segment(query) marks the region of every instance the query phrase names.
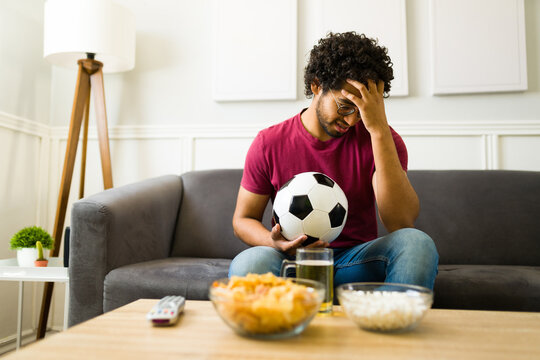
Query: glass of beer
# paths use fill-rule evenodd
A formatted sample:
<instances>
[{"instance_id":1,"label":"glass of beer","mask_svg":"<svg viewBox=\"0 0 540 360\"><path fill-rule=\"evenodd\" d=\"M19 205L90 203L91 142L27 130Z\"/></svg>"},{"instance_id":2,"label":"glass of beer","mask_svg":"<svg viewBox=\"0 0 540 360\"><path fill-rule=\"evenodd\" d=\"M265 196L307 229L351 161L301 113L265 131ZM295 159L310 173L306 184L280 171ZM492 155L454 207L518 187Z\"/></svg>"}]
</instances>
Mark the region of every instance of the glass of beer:
<instances>
[{"instance_id":1,"label":"glass of beer","mask_svg":"<svg viewBox=\"0 0 540 360\"><path fill-rule=\"evenodd\" d=\"M294 267L296 271L296 277L318 281L325 285L325 297L318 313L331 313L333 301L333 253L332 249L324 248L298 248L296 254L296 261L283 260L281 271L281 276L287 276L287 269Z\"/></svg>"}]
</instances>

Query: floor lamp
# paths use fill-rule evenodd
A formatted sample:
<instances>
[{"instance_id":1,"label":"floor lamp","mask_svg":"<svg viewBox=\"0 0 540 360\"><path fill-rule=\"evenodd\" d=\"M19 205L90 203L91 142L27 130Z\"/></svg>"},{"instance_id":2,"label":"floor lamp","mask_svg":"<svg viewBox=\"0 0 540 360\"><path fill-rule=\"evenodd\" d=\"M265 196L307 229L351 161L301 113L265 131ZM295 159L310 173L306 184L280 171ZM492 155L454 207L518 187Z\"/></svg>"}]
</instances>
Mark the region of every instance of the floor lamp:
<instances>
[{"instance_id":1,"label":"floor lamp","mask_svg":"<svg viewBox=\"0 0 540 360\"><path fill-rule=\"evenodd\" d=\"M62 238L65 218L80 134L83 127L81 171L79 198L84 197L84 185L88 131L90 98L93 94L104 185L105 189L113 187L103 80L103 72L118 72L131 70L134 66L135 50L135 26L133 14L127 9L108 0L47 0L44 9L44 57L54 65L78 69L77 80L58 199L53 234L55 244L51 256L58 256ZM45 334L54 283L45 283L37 335L37 339L43 338Z\"/></svg>"}]
</instances>

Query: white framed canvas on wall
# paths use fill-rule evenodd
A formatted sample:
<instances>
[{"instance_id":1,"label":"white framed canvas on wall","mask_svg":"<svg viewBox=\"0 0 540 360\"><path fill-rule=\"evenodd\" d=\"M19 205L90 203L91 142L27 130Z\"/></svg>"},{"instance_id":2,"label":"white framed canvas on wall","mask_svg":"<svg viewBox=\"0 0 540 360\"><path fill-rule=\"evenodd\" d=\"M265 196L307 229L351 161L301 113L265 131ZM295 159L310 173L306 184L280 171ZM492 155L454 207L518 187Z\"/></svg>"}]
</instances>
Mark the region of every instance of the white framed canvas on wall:
<instances>
[{"instance_id":1,"label":"white framed canvas on wall","mask_svg":"<svg viewBox=\"0 0 540 360\"><path fill-rule=\"evenodd\" d=\"M524 0L430 0L430 23L432 78L432 91L433 95L469 93L519 91L527 90L527 76Z\"/></svg>"},{"instance_id":2,"label":"white framed canvas on wall","mask_svg":"<svg viewBox=\"0 0 540 360\"><path fill-rule=\"evenodd\" d=\"M324 37L329 32L340 32L355 31L359 34L363 33L368 37L377 39L379 44L386 47L393 64L394 78L389 96L408 96L408 90L407 34L405 0L386 0L382 1L364 0L309 0L313 5L320 3L320 37Z\"/></svg>"},{"instance_id":3,"label":"white framed canvas on wall","mask_svg":"<svg viewBox=\"0 0 540 360\"><path fill-rule=\"evenodd\" d=\"M213 7L213 98L217 101L275 100L296 99L297 38L297 0L213 0Z\"/></svg>"}]
</instances>

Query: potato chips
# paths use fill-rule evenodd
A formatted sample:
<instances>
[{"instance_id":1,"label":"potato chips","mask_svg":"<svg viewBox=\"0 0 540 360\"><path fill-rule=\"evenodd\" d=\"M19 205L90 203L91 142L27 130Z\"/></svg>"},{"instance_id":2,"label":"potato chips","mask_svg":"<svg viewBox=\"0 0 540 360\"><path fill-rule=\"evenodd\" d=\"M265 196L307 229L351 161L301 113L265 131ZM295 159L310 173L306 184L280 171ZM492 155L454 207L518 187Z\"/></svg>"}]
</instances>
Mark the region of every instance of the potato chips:
<instances>
[{"instance_id":1,"label":"potato chips","mask_svg":"<svg viewBox=\"0 0 540 360\"><path fill-rule=\"evenodd\" d=\"M214 304L222 317L244 332L250 334L267 334L283 332L290 330L312 316L318 309L320 300L317 293L310 288L295 283L291 280L277 277L271 273L260 275L251 273L244 277L232 276L226 283L217 281L212 284L211 291Z\"/></svg>"}]
</instances>

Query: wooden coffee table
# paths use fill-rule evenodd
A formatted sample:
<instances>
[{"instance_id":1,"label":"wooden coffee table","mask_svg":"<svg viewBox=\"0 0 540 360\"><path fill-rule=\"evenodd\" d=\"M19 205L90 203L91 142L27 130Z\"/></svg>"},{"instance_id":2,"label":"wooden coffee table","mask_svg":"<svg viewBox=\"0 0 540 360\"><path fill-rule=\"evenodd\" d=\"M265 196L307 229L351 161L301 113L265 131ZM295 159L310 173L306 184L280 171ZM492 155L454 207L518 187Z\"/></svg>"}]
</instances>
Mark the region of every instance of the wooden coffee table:
<instances>
[{"instance_id":1,"label":"wooden coffee table","mask_svg":"<svg viewBox=\"0 0 540 360\"><path fill-rule=\"evenodd\" d=\"M145 319L146 313L158 300L139 300L33 344L7 356L6 359L228 359L289 359L293 360L334 359L540 359L540 313L448 310L431 309L418 327L411 332L400 334L379 334L361 330L338 309L332 316L316 317L301 335L285 340L261 341L238 336L222 321L208 301L187 301L184 313L175 326L162 328L152 327Z\"/></svg>"}]
</instances>

